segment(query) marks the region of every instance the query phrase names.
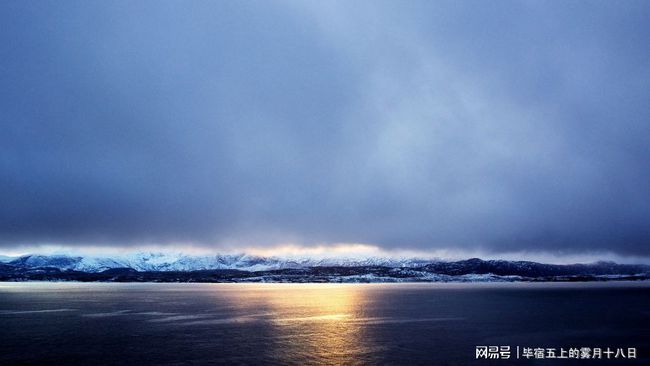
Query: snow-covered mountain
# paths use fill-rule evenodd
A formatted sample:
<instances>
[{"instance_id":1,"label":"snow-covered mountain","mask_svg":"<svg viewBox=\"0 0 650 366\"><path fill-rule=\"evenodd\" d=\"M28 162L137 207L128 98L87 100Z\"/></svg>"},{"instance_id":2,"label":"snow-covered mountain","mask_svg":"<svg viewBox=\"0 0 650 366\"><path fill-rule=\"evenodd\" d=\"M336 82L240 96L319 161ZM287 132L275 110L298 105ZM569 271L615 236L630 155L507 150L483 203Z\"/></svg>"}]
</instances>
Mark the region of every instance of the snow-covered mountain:
<instances>
[{"instance_id":1,"label":"snow-covered mountain","mask_svg":"<svg viewBox=\"0 0 650 366\"><path fill-rule=\"evenodd\" d=\"M189 255L181 253L140 252L134 254L105 257L96 256L52 255L26 255L15 258L5 257L5 263L26 268L37 268L44 267L87 272L99 272L115 268L128 268L140 271L189 271L223 269L233 269L251 271L339 266L346 267L381 266L397 268L402 267L419 267L432 263L432 260L416 258L385 258L373 257L360 259L340 257L332 258L290 257L292 258L266 257L242 254Z\"/></svg>"},{"instance_id":2,"label":"snow-covered mountain","mask_svg":"<svg viewBox=\"0 0 650 366\"><path fill-rule=\"evenodd\" d=\"M159 281L186 282L190 281L207 282L255 281L270 282L321 282L360 281L364 282L445 281L458 281L569 280L650 279L650 265L617 264L612 262L560 265L521 261L483 260L476 258L458 261L447 261L412 258L374 258L312 257L266 257L244 254L189 255L181 253L157 252L143 252L133 254L107 257L71 255L27 255L11 259L0 264L0 280L72 280L95 281Z\"/></svg>"},{"instance_id":3,"label":"snow-covered mountain","mask_svg":"<svg viewBox=\"0 0 650 366\"><path fill-rule=\"evenodd\" d=\"M399 259L391 258L333 258L293 257L289 258L265 257L243 254L189 255L181 253L164 253L146 252L134 254L107 257L70 255L27 255L0 262L0 281L47 281L58 280L125 282L371 282L528 281L587 281L620 280L650 280L650 265L617 264L612 262L560 265L521 261L483 260L476 258L458 261L447 261L410 258Z\"/></svg>"}]
</instances>

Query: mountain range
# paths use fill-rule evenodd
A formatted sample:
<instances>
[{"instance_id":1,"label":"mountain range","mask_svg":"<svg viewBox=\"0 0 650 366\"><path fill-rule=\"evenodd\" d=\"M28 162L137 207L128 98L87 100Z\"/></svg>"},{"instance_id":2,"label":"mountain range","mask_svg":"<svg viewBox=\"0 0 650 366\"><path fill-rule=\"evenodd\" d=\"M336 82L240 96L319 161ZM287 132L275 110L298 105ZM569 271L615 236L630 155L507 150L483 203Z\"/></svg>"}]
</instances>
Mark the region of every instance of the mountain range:
<instances>
[{"instance_id":1,"label":"mountain range","mask_svg":"<svg viewBox=\"0 0 650 366\"><path fill-rule=\"evenodd\" d=\"M58 255L42 255L34 254L17 257L0 257L0 262L10 265L26 268L34 268L45 267L84 272L95 273L116 268L129 268L140 272L163 271L193 271L230 269L246 271L255 271L335 266L348 267L375 266L392 267L419 267L432 263L431 259L405 258L398 259L394 258L371 257L360 259L340 257L332 258L297 257L286 258L278 257L266 257L244 254L189 255L182 253L152 252L139 252L132 254L106 257L56 254Z\"/></svg>"},{"instance_id":2,"label":"mountain range","mask_svg":"<svg viewBox=\"0 0 650 366\"><path fill-rule=\"evenodd\" d=\"M376 257L360 259L348 258L292 258L266 257L242 254L189 255L178 253L141 252L134 254L108 257L67 255L27 255L16 257L0 256L0 281L50 280L103 281L138 282L146 281L161 282L425 282L448 281L579 281L602 280L644 280L650 278L650 265L617 264L612 262L561 265L522 261L484 260L477 258L458 261L446 261L435 259L409 258L384 258Z\"/></svg>"}]
</instances>

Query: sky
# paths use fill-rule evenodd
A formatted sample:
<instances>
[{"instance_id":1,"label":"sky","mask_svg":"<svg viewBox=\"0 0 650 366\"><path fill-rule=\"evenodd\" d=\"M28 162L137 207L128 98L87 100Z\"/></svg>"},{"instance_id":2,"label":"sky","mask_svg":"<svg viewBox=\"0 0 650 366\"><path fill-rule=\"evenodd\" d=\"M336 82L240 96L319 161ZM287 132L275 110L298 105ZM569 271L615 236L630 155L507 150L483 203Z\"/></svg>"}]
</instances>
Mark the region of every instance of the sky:
<instances>
[{"instance_id":1,"label":"sky","mask_svg":"<svg viewBox=\"0 0 650 366\"><path fill-rule=\"evenodd\" d=\"M189 1L10 1L0 1L0 254L54 247L80 251L89 248L203 250L321 250L365 247L384 252L445 253L449 255L519 256L626 258L650 261L650 3L646 1Z\"/></svg>"}]
</instances>

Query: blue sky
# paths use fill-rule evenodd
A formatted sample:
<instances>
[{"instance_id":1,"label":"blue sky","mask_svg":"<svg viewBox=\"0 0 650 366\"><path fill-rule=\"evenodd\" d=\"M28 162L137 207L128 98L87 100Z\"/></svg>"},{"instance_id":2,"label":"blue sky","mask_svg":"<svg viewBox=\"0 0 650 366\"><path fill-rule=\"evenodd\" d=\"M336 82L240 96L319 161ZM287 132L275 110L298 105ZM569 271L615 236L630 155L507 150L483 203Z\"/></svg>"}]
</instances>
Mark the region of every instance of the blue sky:
<instances>
[{"instance_id":1,"label":"blue sky","mask_svg":"<svg viewBox=\"0 0 650 366\"><path fill-rule=\"evenodd\" d=\"M74 2L3 1L0 5L0 219L0 245L7 251L53 244L72 249L93 246L183 248L269 248L289 244L300 247L361 243L386 250L481 252L491 254L532 251L570 255L594 253L616 256L650 256L650 46L650 3L642 1L503 1L489 2L467 1L294 1L213 2L139 1Z\"/></svg>"}]
</instances>

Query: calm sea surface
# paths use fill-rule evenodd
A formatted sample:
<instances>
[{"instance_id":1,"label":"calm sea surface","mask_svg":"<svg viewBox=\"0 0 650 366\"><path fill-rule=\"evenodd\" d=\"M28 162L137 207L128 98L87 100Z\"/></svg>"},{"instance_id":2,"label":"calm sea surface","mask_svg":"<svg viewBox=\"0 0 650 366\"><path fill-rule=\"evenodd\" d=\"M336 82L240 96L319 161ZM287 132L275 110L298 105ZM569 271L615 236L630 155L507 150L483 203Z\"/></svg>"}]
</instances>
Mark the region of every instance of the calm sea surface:
<instances>
[{"instance_id":1,"label":"calm sea surface","mask_svg":"<svg viewBox=\"0 0 650 366\"><path fill-rule=\"evenodd\" d=\"M0 365L27 364L76 365L197 365L205 364L280 365L544 365L582 364L650 365L650 283L629 283L543 284L539 283L471 284L309 284L162 284L0 283ZM572 347L637 348L637 360L552 360L516 359L516 346L567 349ZM475 360L476 345L511 346L512 354L509 360Z\"/></svg>"}]
</instances>

